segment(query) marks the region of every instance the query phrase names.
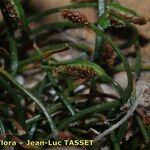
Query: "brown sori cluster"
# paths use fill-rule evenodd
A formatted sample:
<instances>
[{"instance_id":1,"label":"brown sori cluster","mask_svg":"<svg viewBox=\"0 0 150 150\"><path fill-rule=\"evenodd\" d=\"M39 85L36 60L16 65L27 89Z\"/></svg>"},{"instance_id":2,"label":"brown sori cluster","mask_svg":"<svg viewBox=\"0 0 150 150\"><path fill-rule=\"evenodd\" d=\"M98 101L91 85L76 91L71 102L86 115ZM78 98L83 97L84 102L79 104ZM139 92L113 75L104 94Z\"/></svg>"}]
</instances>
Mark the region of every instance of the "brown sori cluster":
<instances>
[{"instance_id":1,"label":"brown sori cluster","mask_svg":"<svg viewBox=\"0 0 150 150\"><path fill-rule=\"evenodd\" d=\"M143 25L147 23L147 21L144 17L140 16L136 16L132 15L122 14L120 12L120 16L124 18L128 21L134 23L134 24Z\"/></svg>"},{"instance_id":2,"label":"brown sori cluster","mask_svg":"<svg viewBox=\"0 0 150 150\"><path fill-rule=\"evenodd\" d=\"M115 14L117 16L121 17L130 22L135 24L142 25L146 24L148 20L144 18L144 17L139 15L126 13L117 11L112 9L110 12L110 17L111 15L111 14ZM109 19L114 19L112 17Z\"/></svg>"},{"instance_id":3,"label":"brown sori cluster","mask_svg":"<svg viewBox=\"0 0 150 150\"><path fill-rule=\"evenodd\" d=\"M105 51L102 55L105 62L106 61L109 67L112 67L114 65L116 56L115 55L115 54L110 44L107 43L106 42L104 47Z\"/></svg>"},{"instance_id":4,"label":"brown sori cluster","mask_svg":"<svg viewBox=\"0 0 150 150\"><path fill-rule=\"evenodd\" d=\"M12 3L9 2L11 1L6 1L6 10L4 11L8 12L9 17L11 17L13 21L17 22L19 26L22 26L23 23L22 22L18 16L16 11L15 8L14 4Z\"/></svg>"},{"instance_id":5,"label":"brown sori cluster","mask_svg":"<svg viewBox=\"0 0 150 150\"><path fill-rule=\"evenodd\" d=\"M75 80L81 79L85 79L88 80L92 78L97 77L97 75L95 71L90 67L79 65L70 66L68 65L62 65L64 66L60 66L58 67L53 69L53 76L57 77L60 76L65 76L65 75L70 77L74 79Z\"/></svg>"},{"instance_id":6,"label":"brown sori cluster","mask_svg":"<svg viewBox=\"0 0 150 150\"><path fill-rule=\"evenodd\" d=\"M145 18L141 16L137 16L127 15L123 14L125 15L121 15L122 17L126 19L126 20L135 24L142 25L146 24L147 22Z\"/></svg>"},{"instance_id":7,"label":"brown sori cluster","mask_svg":"<svg viewBox=\"0 0 150 150\"><path fill-rule=\"evenodd\" d=\"M136 24L143 25L147 23L147 20L143 17L134 17L132 20L133 23Z\"/></svg>"},{"instance_id":8,"label":"brown sori cluster","mask_svg":"<svg viewBox=\"0 0 150 150\"><path fill-rule=\"evenodd\" d=\"M89 25L89 21L85 15L79 12L72 9L62 9L61 11L61 15L64 19L68 19L70 21L74 23L79 23L83 25Z\"/></svg>"}]
</instances>

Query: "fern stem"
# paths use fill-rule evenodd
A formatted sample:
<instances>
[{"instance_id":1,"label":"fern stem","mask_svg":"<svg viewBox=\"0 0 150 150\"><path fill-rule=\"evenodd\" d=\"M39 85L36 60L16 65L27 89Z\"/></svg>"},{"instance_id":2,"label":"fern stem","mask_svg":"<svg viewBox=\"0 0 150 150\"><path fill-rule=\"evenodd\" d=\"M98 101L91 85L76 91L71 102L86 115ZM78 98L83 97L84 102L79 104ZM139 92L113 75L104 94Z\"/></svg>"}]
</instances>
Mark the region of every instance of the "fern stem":
<instances>
[{"instance_id":1,"label":"fern stem","mask_svg":"<svg viewBox=\"0 0 150 150\"><path fill-rule=\"evenodd\" d=\"M46 70L45 71L47 74L48 78L50 81L57 94L62 102L66 107L68 109L72 116L75 115L75 111L73 107L69 101L66 97L67 96L63 95L61 89L60 89L55 81L56 80L52 77L51 73ZM39 55L41 54L41 51L35 43L33 46ZM49 64L45 61L42 62L45 63L47 65Z\"/></svg>"},{"instance_id":2,"label":"fern stem","mask_svg":"<svg viewBox=\"0 0 150 150\"><path fill-rule=\"evenodd\" d=\"M101 59L98 57L102 56L100 54L103 42L103 41L102 37L98 34L96 36L96 40L94 53L93 56L92 61L96 63L97 62ZM102 16L105 12L105 1L103 0L98 0L98 17ZM98 28L102 30L104 29L99 25L98 24Z\"/></svg>"},{"instance_id":3,"label":"fern stem","mask_svg":"<svg viewBox=\"0 0 150 150\"><path fill-rule=\"evenodd\" d=\"M10 82L17 88L21 91L22 91L24 95L25 95L30 99L34 101L41 109L43 113L47 119L48 122L50 126L52 131L53 131L55 135L57 135L57 131L54 123L52 119L46 109L44 105L33 95L29 92L21 85L12 78L11 75L4 70L0 68L0 75L2 76Z\"/></svg>"},{"instance_id":4,"label":"fern stem","mask_svg":"<svg viewBox=\"0 0 150 150\"><path fill-rule=\"evenodd\" d=\"M18 68L18 52L16 42L14 35L9 29L8 27L7 32L8 42L10 51L11 65L10 71L13 76L15 76L17 72Z\"/></svg>"},{"instance_id":5,"label":"fern stem","mask_svg":"<svg viewBox=\"0 0 150 150\"><path fill-rule=\"evenodd\" d=\"M149 143L150 139L150 135L148 134L147 129L146 129L142 120L139 116L136 116L136 119L140 129L142 133L145 140L145 143Z\"/></svg>"},{"instance_id":6,"label":"fern stem","mask_svg":"<svg viewBox=\"0 0 150 150\"><path fill-rule=\"evenodd\" d=\"M122 99L124 103L128 101L127 100L130 98L133 88L132 82L133 84L132 77L132 73L128 62L125 57L121 52L114 42L107 36L104 34L104 32L97 28L94 24L90 24L89 27L90 28L105 39L109 44L110 42L110 44L113 48L114 50L122 61L125 67L127 73L128 79L128 85L123 95L122 94Z\"/></svg>"},{"instance_id":7,"label":"fern stem","mask_svg":"<svg viewBox=\"0 0 150 150\"><path fill-rule=\"evenodd\" d=\"M88 115L96 112L100 112L112 109L113 108L115 108L119 106L120 104L120 102L118 101L114 101L110 102L104 103L98 105L87 108L81 111L80 111L73 116L66 119L58 126L59 129L63 129L68 126L71 122L73 122L77 120L79 120Z\"/></svg>"}]
</instances>

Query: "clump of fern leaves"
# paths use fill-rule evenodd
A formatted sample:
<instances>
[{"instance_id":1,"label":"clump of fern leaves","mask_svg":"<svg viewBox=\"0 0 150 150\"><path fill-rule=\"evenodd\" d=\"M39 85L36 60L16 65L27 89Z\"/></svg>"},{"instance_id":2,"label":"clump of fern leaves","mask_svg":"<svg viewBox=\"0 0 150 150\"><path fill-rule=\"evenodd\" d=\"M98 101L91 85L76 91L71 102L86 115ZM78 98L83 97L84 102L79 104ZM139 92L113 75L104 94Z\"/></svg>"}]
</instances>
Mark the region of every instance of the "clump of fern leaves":
<instances>
[{"instance_id":1,"label":"clump of fern leaves","mask_svg":"<svg viewBox=\"0 0 150 150\"><path fill-rule=\"evenodd\" d=\"M22 6L18 0L1 0L0 6L4 20L0 25L0 38L0 58L1 62L0 71L0 113L1 111L0 125L1 139L6 140L13 140L18 143L17 147L21 147L25 149L31 149L34 147L27 147L26 142L27 139L38 140L58 139L63 140L64 138L79 139L85 138L88 139L94 139L94 146L88 148L96 149L96 147L105 144L112 149L123 149L123 147L128 147L131 149L146 148L149 141L148 126L144 124L143 119L136 111L138 104L136 92L136 85L137 79L144 68L142 69L139 39L139 34L134 24L144 25L148 21L134 11L124 7L117 3L112 1L108 2L103 0L74 3L70 5L62 7L58 7L44 11L29 17L26 17ZM90 49L90 45L77 43L71 41L48 41L49 33L54 34L68 29L77 28L84 28L88 28L97 34L96 39L95 48L91 54ZM25 76L25 72L29 72L34 70L44 74L43 79L33 88L27 89L15 79L20 75ZM58 61L50 56L54 54L70 50L73 48L83 51L91 59L83 60L78 57L74 60ZM67 21L45 24L31 30L30 23L35 23L44 17L61 11L61 16ZM126 43L122 45L118 45L108 33L110 29L124 30L130 28L130 40L126 39ZM74 9L94 6L98 11L98 17L97 22L92 23L87 19L89 17ZM125 90L117 83L113 79L113 74L123 69L127 74L128 84ZM131 47L134 44L136 56L134 69L129 63L127 58L123 53L123 49ZM98 90L97 86L101 86L103 82L113 87L116 91L117 95L101 92ZM129 132L133 132L129 141L125 141L126 136ZM124 63L120 70L120 65L116 62ZM109 102L107 98L112 98ZM20 141L25 143L20 145Z\"/></svg>"}]
</instances>

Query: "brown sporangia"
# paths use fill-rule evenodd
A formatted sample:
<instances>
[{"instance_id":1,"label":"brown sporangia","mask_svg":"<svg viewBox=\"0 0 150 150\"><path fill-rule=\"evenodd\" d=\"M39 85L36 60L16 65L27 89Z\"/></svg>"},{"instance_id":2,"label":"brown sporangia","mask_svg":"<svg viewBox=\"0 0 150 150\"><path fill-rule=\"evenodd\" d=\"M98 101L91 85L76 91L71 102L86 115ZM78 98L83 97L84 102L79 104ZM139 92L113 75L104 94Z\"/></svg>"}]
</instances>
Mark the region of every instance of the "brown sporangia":
<instances>
[{"instance_id":1,"label":"brown sporangia","mask_svg":"<svg viewBox=\"0 0 150 150\"><path fill-rule=\"evenodd\" d=\"M144 17L140 16L135 16L123 14L121 14L119 15L128 21L134 23L134 24L143 25L147 23L147 21Z\"/></svg>"},{"instance_id":2,"label":"brown sporangia","mask_svg":"<svg viewBox=\"0 0 150 150\"><path fill-rule=\"evenodd\" d=\"M132 21L132 23L136 24L143 25L147 23L147 21L144 17L140 16L141 17L137 16L139 17L133 17L131 21Z\"/></svg>"},{"instance_id":3,"label":"brown sporangia","mask_svg":"<svg viewBox=\"0 0 150 150\"><path fill-rule=\"evenodd\" d=\"M61 15L64 19L68 19L70 21L74 23L79 23L86 26L90 24L89 20L88 19L85 15L78 11L71 9L62 9L61 11Z\"/></svg>"},{"instance_id":4,"label":"brown sporangia","mask_svg":"<svg viewBox=\"0 0 150 150\"><path fill-rule=\"evenodd\" d=\"M126 13L113 10L110 11L110 17L112 13L113 14L122 18L132 23L140 25L145 25L146 24L148 20L144 17L139 15L130 14Z\"/></svg>"},{"instance_id":5,"label":"brown sporangia","mask_svg":"<svg viewBox=\"0 0 150 150\"><path fill-rule=\"evenodd\" d=\"M5 1L7 2L3 4L5 5L4 13L8 15L9 17L10 19L11 17L11 21L12 20L16 23L17 23L18 26L21 27L23 26L23 22L22 21L19 17L17 13L15 8L15 4L14 4L12 0L12 2L10 1Z\"/></svg>"},{"instance_id":6,"label":"brown sporangia","mask_svg":"<svg viewBox=\"0 0 150 150\"><path fill-rule=\"evenodd\" d=\"M63 76L61 77L67 76L73 78L73 80L83 79L88 80L92 78L97 77L97 73L90 67L82 65L72 65L74 66L68 65L64 65L57 67L53 69L52 73L54 77Z\"/></svg>"},{"instance_id":7,"label":"brown sporangia","mask_svg":"<svg viewBox=\"0 0 150 150\"><path fill-rule=\"evenodd\" d=\"M107 63L109 67L112 67L114 65L116 56L111 45L107 43L105 43L104 48L105 50L102 54L102 56L105 62Z\"/></svg>"}]
</instances>

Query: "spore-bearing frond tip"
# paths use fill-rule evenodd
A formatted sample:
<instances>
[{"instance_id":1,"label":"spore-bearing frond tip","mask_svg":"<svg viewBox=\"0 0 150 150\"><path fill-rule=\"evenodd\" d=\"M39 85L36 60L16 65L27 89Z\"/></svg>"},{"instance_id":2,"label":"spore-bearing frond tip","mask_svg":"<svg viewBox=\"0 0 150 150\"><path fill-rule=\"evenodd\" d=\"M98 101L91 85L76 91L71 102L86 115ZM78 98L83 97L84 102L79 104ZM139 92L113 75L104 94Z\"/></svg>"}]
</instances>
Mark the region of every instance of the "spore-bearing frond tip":
<instances>
[{"instance_id":1,"label":"spore-bearing frond tip","mask_svg":"<svg viewBox=\"0 0 150 150\"><path fill-rule=\"evenodd\" d=\"M62 76L66 75L73 78L74 80L83 79L88 80L92 78L94 78L98 76L96 72L91 67L80 65L61 65L61 66L54 68L52 74L53 72L53 76L58 77L58 76Z\"/></svg>"},{"instance_id":2,"label":"spore-bearing frond tip","mask_svg":"<svg viewBox=\"0 0 150 150\"><path fill-rule=\"evenodd\" d=\"M74 23L79 23L86 26L90 24L90 23L88 19L85 15L78 11L71 9L61 9L61 15L64 19L68 19L70 21Z\"/></svg>"}]
</instances>

